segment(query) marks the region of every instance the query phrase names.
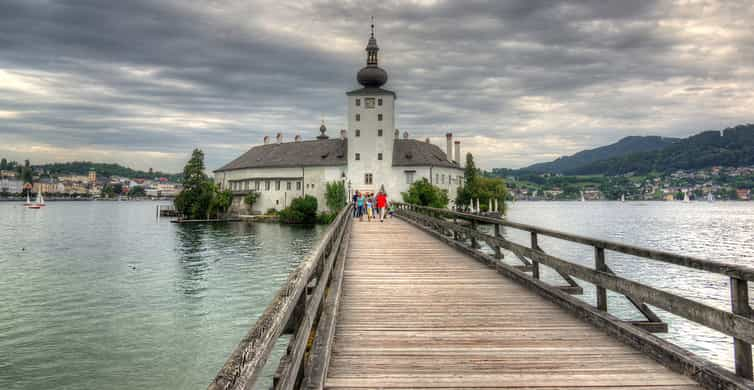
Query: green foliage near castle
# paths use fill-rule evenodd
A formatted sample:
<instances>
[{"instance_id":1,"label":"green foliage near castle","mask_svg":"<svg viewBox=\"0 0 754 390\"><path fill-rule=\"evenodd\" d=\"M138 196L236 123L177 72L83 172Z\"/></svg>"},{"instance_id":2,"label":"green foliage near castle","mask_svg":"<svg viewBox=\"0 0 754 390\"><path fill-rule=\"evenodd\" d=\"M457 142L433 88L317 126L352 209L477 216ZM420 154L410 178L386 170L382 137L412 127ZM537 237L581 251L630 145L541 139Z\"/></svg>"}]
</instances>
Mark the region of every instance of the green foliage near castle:
<instances>
[{"instance_id":1,"label":"green foliage near castle","mask_svg":"<svg viewBox=\"0 0 754 390\"><path fill-rule=\"evenodd\" d=\"M330 213L337 214L342 208L346 203L346 189L344 183L341 181L334 181L326 183L326 189L325 194L326 204L330 212Z\"/></svg>"},{"instance_id":2,"label":"green foliage near castle","mask_svg":"<svg viewBox=\"0 0 754 390\"><path fill-rule=\"evenodd\" d=\"M317 213L318 203L316 198L307 194L306 196L296 198L292 200L290 205L278 213L279 220L284 223L293 224L314 224L318 222L318 218Z\"/></svg>"},{"instance_id":3,"label":"green foliage near castle","mask_svg":"<svg viewBox=\"0 0 754 390\"><path fill-rule=\"evenodd\" d=\"M176 208L185 218L194 219L201 219L220 218L224 216L231 204L232 198L231 192L227 190L222 191L204 174L204 153L200 150L195 148L190 159L184 168L183 173L183 189L174 202Z\"/></svg>"},{"instance_id":4,"label":"green foliage near castle","mask_svg":"<svg viewBox=\"0 0 754 390\"><path fill-rule=\"evenodd\" d=\"M505 201L508 197L508 191L505 182L499 178L483 177L476 168L472 154L468 153L466 159L466 166L465 170L464 185L458 188L457 192L456 205L463 207L468 205L478 200L480 207L483 211L488 211L490 200L494 203L497 200L499 211L505 213Z\"/></svg>"},{"instance_id":5,"label":"green foliage near castle","mask_svg":"<svg viewBox=\"0 0 754 390\"><path fill-rule=\"evenodd\" d=\"M439 188L431 184L426 178L423 178L411 184L408 191L401 193L404 202L411 204L436 208L446 208L449 201L447 191Z\"/></svg>"}]
</instances>

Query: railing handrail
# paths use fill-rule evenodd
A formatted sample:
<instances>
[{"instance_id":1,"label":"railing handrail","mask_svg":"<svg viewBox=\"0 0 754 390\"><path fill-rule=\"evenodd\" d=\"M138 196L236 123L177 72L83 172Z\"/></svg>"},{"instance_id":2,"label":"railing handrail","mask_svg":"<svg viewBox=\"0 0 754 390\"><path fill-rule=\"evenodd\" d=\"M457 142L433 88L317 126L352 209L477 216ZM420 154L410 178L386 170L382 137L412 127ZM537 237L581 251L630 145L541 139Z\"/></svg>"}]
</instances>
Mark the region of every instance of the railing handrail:
<instances>
[{"instance_id":1,"label":"railing handrail","mask_svg":"<svg viewBox=\"0 0 754 390\"><path fill-rule=\"evenodd\" d=\"M691 256L681 255L669 252L641 247L607 240L597 239L559 231L511 221L501 218L481 216L449 210L409 204L397 203L399 205L441 213L446 215L463 219L493 224L498 224L516 229L573 242L605 249L626 254L650 259L694 269L705 271L749 281L754 281L754 268L746 266L704 259Z\"/></svg>"},{"instance_id":2,"label":"railing handrail","mask_svg":"<svg viewBox=\"0 0 754 390\"><path fill-rule=\"evenodd\" d=\"M208 388L210 390L246 389L250 387L256 380L264 366L275 343L285 327L301 297L305 292L309 281L323 261L331 252L340 249L330 246L336 243L337 237L342 237L344 228L352 213L350 204L344 207L330 225L322 238L306 259L299 264L290 274L286 282L282 285L269 305L233 351Z\"/></svg>"}]
</instances>

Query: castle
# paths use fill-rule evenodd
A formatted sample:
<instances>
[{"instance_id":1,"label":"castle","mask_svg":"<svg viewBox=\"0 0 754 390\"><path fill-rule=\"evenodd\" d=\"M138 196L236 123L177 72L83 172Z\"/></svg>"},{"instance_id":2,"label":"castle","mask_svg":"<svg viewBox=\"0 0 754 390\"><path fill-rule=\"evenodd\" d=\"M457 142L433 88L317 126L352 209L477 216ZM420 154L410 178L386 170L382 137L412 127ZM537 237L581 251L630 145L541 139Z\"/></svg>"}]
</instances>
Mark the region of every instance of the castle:
<instances>
[{"instance_id":1,"label":"castle","mask_svg":"<svg viewBox=\"0 0 754 390\"><path fill-rule=\"evenodd\" d=\"M307 195L316 196L320 210L325 209L325 190L327 182L342 181L347 189L349 198L355 191L376 193L383 189L391 200L402 201L401 192L407 191L413 182L425 178L437 187L447 190L452 204L456 197L457 187L463 183L464 172L461 165L460 141L453 141L451 132L446 134L446 151L426 141L409 139L407 132L401 133L395 126L395 110L396 92L383 88L388 78L387 72L378 65L379 50L372 25L372 31L366 48L367 56L366 66L357 72L357 81L362 87L346 93L348 104L348 128L335 137L329 137L324 122L320 127L320 135L313 140L303 140L298 136L291 142L283 142L282 134L278 133L274 143L266 136L262 145L255 146L234 160L214 171L215 179L222 189L229 189L235 194L231 211L244 214L263 212L271 208L279 210L289 205L292 199ZM243 201L243 197L250 192L256 192L259 196L250 211Z\"/></svg>"}]
</instances>

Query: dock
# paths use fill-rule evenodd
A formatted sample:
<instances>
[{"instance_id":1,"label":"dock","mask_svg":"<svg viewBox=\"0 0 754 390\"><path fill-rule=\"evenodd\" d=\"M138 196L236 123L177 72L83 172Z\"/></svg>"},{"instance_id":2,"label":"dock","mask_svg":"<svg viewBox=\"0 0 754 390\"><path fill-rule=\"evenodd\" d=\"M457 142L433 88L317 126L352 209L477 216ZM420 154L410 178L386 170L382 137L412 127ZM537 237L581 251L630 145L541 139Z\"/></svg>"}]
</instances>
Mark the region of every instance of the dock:
<instances>
[{"instance_id":1,"label":"dock","mask_svg":"<svg viewBox=\"0 0 754 390\"><path fill-rule=\"evenodd\" d=\"M208 389L250 389L259 378L280 335L290 335L284 356L279 360L271 386L276 389L387 389L391 388L496 389L753 389L751 344L754 333L747 283L754 278L754 269L588 238L489 217L401 204L396 218L372 222L353 220L349 207L339 214L309 258L296 268L257 322L233 352ZM615 251L731 277L731 311L718 309L617 276L608 268L606 251ZM658 307L733 337L735 370L729 370L651 334L666 331L668 326L649 307ZM595 247L594 269L549 255L537 244L540 234ZM608 312L606 290L624 294L645 317L646 321L622 321ZM509 241L500 233L502 228L525 230L532 236L529 247ZM595 307L573 295L582 293L581 281L597 285ZM541 266L552 268L563 277L563 283L544 282L539 276ZM485 234L477 229L482 224L494 225L494 234ZM501 260L506 255L522 264L512 265Z\"/></svg>"}]
</instances>

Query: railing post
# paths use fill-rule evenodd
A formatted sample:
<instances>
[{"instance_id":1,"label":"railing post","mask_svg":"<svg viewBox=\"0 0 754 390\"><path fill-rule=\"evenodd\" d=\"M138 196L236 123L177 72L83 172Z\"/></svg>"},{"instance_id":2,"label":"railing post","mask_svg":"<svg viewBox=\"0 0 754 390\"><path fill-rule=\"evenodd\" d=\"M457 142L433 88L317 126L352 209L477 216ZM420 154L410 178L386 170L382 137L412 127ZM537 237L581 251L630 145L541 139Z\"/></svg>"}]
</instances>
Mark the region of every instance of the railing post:
<instances>
[{"instance_id":1,"label":"railing post","mask_svg":"<svg viewBox=\"0 0 754 390\"><path fill-rule=\"evenodd\" d=\"M731 296L732 312L750 319L752 315L752 309L749 303L748 284L746 280L730 277ZM751 380L753 376L752 357L752 345L740 339L734 338L734 361L736 374L744 378Z\"/></svg>"},{"instance_id":2,"label":"railing post","mask_svg":"<svg viewBox=\"0 0 754 390\"><path fill-rule=\"evenodd\" d=\"M503 257L500 246L495 244L494 248L495 252L495 258L500 259L504 258ZM500 225L495 223L494 228L494 236L497 238L501 237L500 229Z\"/></svg>"},{"instance_id":3,"label":"railing post","mask_svg":"<svg viewBox=\"0 0 754 390\"><path fill-rule=\"evenodd\" d=\"M535 279L540 279L540 275L539 262L531 258L532 262L532 277ZM537 233L535 232L531 232L531 248L534 250L539 250Z\"/></svg>"},{"instance_id":4,"label":"railing post","mask_svg":"<svg viewBox=\"0 0 754 390\"><path fill-rule=\"evenodd\" d=\"M471 234L471 238L472 248L476 249L480 248L479 244L475 236ZM477 224L476 220L472 220L471 222L472 224L471 228L476 232L477 230Z\"/></svg>"},{"instance_id":5,"label":"railing post","mask_svg":"<svg viewBox=\"0 0 754 390\"><path fill-rule=\"evenodd\" d=\"M458 236L457 230L453 230L453 237L456 242L459 238L459 234ZM453 219L453 223L457 228L457 218L454 214Z\"/></svg>"},{"instance_id":6,"label":"railing post","mask_svg":"<svg viewBox=\"0 0 754 390\"><path fill-rule=\"evenodd\" d=\"M607 272L607 269L605 261L605 255L604 248L599 247L595 247L595 269L599 272ZM596 291L597 309L603 311L607 311L607 296L605 287L596 286Z\"/></svg>"}]
</instances>

